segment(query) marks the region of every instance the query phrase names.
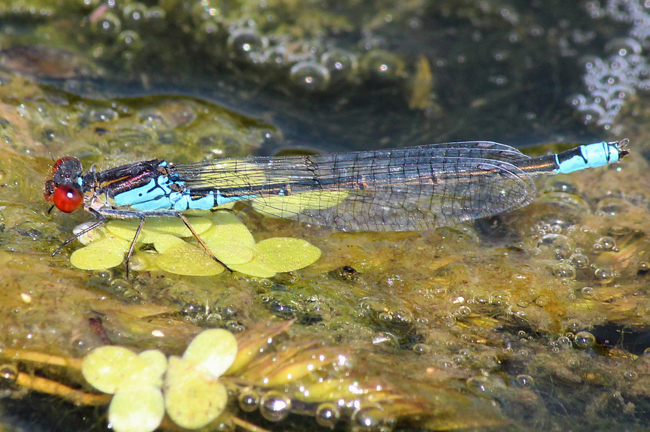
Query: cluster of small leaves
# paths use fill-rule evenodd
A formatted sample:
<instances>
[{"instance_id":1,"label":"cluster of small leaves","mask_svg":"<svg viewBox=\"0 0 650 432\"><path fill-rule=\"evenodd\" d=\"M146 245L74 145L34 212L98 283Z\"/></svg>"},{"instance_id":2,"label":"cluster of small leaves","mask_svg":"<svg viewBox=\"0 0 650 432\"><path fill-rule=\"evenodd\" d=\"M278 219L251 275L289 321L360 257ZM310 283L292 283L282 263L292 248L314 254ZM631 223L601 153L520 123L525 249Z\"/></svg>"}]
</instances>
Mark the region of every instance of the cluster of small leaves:
<instances>
[{"instance_id":1,"label":"cluster of small leaves","mask_svg":"<svg viewBox=\"0 0 650 432\"><path fill-rule=\"evenodd\" d=\"M188 219L192 227L219 262L213 259L200 245L188 242L182 239L192 237L192 233L179 218L160 218L147 220L137 240L137 245L153 245L153 250L137 251L131 261L133 270L162 270L181 275L208 276L219 274L225 269L222 263L232 270L256 277L273 277L276 273L296 270L314 263L320 256L321 250L302 239L280 237L267 239L256 243L248 228L231 212L219 211L208 217L192 217ZM79 238L86 246L75 251L69 259L75 267L87 270L103 270L115 267L122 263L136 232L139 221L128 221L114 220L107 223L106 227L94 230Z\"/></svg>"},{"instance_id":2,"label":"cluster of small leaves","mask_svg":"<svg viewBox=\"0 0 650 432\"><path fill-rule=\"evenodd\" d=\"M187 429L197 429L207 425L222 414L226 406L229 393L218 378L231 367L237 355L238 345L234 336L226 330L212 329L201 333L190 343L182 357L172 356L168 360L160 350L150 350L137 354L127 348L116 346L105 346L95 349L82 360L82 372L86 380L95 388L105 393L114 394L109 407L109 421L115 432L147 432L155 430L161 423L166 412L177 425Z\"/></svg>"}]
</instances>

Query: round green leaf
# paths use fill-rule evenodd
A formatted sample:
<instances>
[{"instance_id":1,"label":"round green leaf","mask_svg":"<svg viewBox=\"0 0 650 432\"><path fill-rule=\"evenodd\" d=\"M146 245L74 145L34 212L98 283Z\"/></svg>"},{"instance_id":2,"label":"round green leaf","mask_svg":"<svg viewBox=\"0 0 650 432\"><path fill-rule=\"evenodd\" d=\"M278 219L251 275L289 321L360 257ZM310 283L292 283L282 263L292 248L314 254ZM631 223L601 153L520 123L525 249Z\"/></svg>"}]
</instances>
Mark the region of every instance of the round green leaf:
<instances>
[{"instance_id":1,"label":"round green leaf","mask_svg":"<svg viewBox=\"0 0 650 432\"><path fill-rule=\"evenodd\" d=\"M133 351L119 346L102 346L91 351L82 361L82 373L84 377L93 387L102 392L112 394L116 392L118 387L125 379L129 379L132 375L140 369L140 365L138 365L137 356Z\"/></svg>"},{"instance_id":2,"label":"round green leaf","mask_svg":"<svg viewBox=\"0 0 650 432\"><path fill-rule=\"evenodd\" d=\"M138 387L133 387L125 389L119 389L112 399L109 407L108 418L112 429L117 432L150 432L155 430L161 424L165 411L164 399L160 388L152 385L145 385Z\"/></svg>"},{"instance_id":3,"label":"round green leaf","mask_svg":"<svg viewBox=\"0 0 650 432\"><path fill-rule=\"evenodd\" d=\"M91 243L87 246L76 250L71 255L70 260L71 264L76 267L85 270L103 270L115 267L119 265L123 262L125 255L129 248L130 244L129 242L114 236L110 236Z\"/></svg>"},{"instance_id":4,"label":"round green leaf","mask_svg":"<svg viewBox=\"0 0 650 432\"><path fill-rule=\"evenodd\" d=\"M195 364L198 368L207 372L216 379L229 369L237 356L238 348L237 340L232 333L222 329L211 329L204 331L195 337L189 345L183 355L182 360Z\"/></svg>"},{"instance_id":5,"label":"round green leaf","mask_svg":"<svg viewBox=\"0 0 650 432\"><path fill-rule=\"evenodd\" d=\"M156 265L161 269L173 273L182 275L201 276L209 276L218 274L225 270L223 266L211 258L205 251L183 242L176 247L168 249L157 258Z\"/></svg>"},{"instance_id":6,"label":"round green leaf","mask_svg":"<svg viewBox=\"0 0 650 432\"><path fill-rule=\"evenodd\" d=\"M198 429L208 424L218 417L224 411L228 397L227 390L218 380L198 371L191 363L176 357L170 357L169 362L169 367L166 375L164 396L166 409L169 416L177 425L187 429Z\"/></svg>"},{"instance_id":7,"label":"round green leaf","mask_svg":"<svg viewBox=\"0 0 650 432\"><path fill-rule=\"evenodd\" d=\"M244 264L239 264L229 265L229 269L242 273L246 274L250 276L262 278L269 278L275 276L277 272L267 266L265 262L260 261L257 257L254 256L253 260L250 261Z\"/></svg>"},{"instance_id":8,"label":"round green leaf","mask_svg":"<svg viewBox=\"0 0 650 432\"><path fill-rule=\"evenodd\" d=\"M255 248L255 256L269 268L279 272L286 272L300 269L312 264L319 259L321 253L320 249L301 239L279 237L264 240L258 243Z\"/></svg>"}]
</instances>

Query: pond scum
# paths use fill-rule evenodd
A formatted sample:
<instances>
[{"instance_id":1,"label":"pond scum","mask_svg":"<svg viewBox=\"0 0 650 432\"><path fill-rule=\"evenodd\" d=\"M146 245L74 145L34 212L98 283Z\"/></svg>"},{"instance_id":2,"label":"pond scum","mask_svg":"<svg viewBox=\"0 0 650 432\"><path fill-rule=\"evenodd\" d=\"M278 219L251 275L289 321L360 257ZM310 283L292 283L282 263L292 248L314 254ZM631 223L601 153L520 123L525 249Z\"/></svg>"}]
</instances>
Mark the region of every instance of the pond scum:
<instances>
[{"instance_id":1,"label":"pond scum","mask_svg":"<svg viewBox=\"0 0 650 432\"><path fill-rule=\"evenodd\" d=\"M520 2L488 0L337 2L183 1L13 0L0 2L0 426L5 429L106 430L109 423L118 432L154 430L266 430L386 432L393 430L646 430L650 420L650 209L648 77L648 8L638 0ZM158 71L200 77L240 102L267 101L262 115L288 113L301 121L300 134L319 130L333 143L332 133L351 130L347 144L379 147L433 142L448 136L479 139L533 132L536 139L565 137L563 126L630 137L632 154L618 165L538 182L539 198L525 209L491 219L420 233L342 233L265 217L244 206L220 213L197 215L194 223L224 241L220 257L234 273L205 260L182 228L149 222L132 263L135 277L126 280L123 253L133 227L116 221L52 258L51 253L87 216L49 213L41 185L51 172L52 160L69 154L100 170L139 160L171 157L177 163L245 156L276 150L290 130L234 112L202 99L182 96L111 98L97 89L114 81L156 93ZM556 80L581 76L564 110L558 107ZM360 117L366 97L372 106L390 106L390 112ZM566 149L558 145L527 150L537 154ZM406 132L393 139L389 125ZM238 90L228 93L234 75ZM373 131L392 140L379 141Z\"/></svg>"},{"instance_id":2,"label":"pond scum","mask_svg":"<svg viewBox=\"0 0 650 432\"><path fill-rule=\"evenodd\" d=\"M347 423L352 430L388 430L409 424L437 430L506 424L496 404L478 395L456 395L453 386L459 378L439 370L427 370L429 384L417 383L413 377L368 374L365 369L385 361L380 355L356 349L328 346L322 343L288 340L284 335L292 321L262 323L238 335L237 339L226 330L206 330L195 337L181 357L171 356L168 360L160 350L147 350L137 354L127 348L108 346L95 348L82 359L61 357L32 351L5 349L0 353L3 359L13 361L1 368L4 389L29 389L54 395L79 405L108 406L108 420L115 432L150 432L161 426L174 430L175 425L187 429L200 429L233 430L237 427L252 431L265 430L238 417L238 412L249 413L257 411L269 422L280 422L293 413L312 417L321 426L333 429L340 423ZM420 397L409 392L415 385L422 391ZM32 370L32 374L23 372L26 367Z\"/></svg>"}]
</instances>

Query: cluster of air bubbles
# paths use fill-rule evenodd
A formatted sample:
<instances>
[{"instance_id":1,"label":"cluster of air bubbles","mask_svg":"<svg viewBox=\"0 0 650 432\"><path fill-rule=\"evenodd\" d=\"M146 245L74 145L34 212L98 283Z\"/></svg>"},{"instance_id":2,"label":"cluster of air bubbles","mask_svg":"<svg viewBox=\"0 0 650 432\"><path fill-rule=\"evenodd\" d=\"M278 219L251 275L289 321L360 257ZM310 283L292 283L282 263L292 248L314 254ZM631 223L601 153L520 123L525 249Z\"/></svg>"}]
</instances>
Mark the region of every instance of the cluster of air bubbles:
<instances>
[{"instance_id":1,"label":"cluster of air bubbles","mask_svg":"<svg viewBox=\"0 0 650 432\"><path fill-rule=\"evenodd\" d=\"M586 56L580 59L584 71L583 80L586 90L585 94L576 94L569 97L569 102L586 124L593 124L618 134L621 130L612 130L618 114L630 98L638 91L650 91L650 66L642 50L650 48L650 9L647 2L636 0L608 0L604 2L593 1L587 2L587 9L593 18L607 17L618 22L629 23L631 27L627 37L613 39L605 47L609 57Z\"/></svg>"},{"instance_id":2,"label":"cluster of air bubbles","mask_svg":"<svg viewBox=\"0 0 650 432\"><path fill-rule=\"evenodd\" d=\"M306 93L323 92L341 86L367 81L381 84L390 83L402 79L406 72L405 64L401 57L372 45L363 49L352 47L348 50L335 47L332 43L319 36L297 40L290 35L274 32L273 29L281 20L271 9L264 13L268 20L273 16L272 22L257 22L255 18L234 20L222 12L218 1L205 0L196 3L191 10L179 10L179 14L185 17L195 39L208 55L212 56L217 60L222 57L228 60L226 64L253 70L263 70L266 75L275 75L286 80L291 87ZM262 2L260 8L266 10L266 2Z\"/></svg>"},{"instance_id":3,"label":"cluster of air bubbles","mask_svg":"<svg viewBox=\"0 0 650 432\"><path fill-rule=\"evenodd\" d=\"M132 2L122 8L116 7L114 3L108 3L97 8L87 17L90 31L100 42L91 48L91 54L96 58L112 56L121 58L122 61L130 62L143 50L144 44L140 34L144 34L162 30L166 16L165 10L158 6L150 6L137 2Z\"/></svg>"}]
</instances>

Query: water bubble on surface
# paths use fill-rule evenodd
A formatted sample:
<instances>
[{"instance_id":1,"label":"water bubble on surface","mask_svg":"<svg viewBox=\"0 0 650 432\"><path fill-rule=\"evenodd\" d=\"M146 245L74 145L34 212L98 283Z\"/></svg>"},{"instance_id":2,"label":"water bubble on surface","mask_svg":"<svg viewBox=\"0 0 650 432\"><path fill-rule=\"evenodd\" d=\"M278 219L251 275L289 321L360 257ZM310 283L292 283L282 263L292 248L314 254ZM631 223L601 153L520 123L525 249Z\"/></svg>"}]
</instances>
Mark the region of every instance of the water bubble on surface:
<instances>
[{"instance_id":1,"label":"water bubble on surface","mask_svg":"<svg viewBox=\"0 0 650 432\"><path fill-rule=\"evenodd\" d=\"M304 62L299 62L292 67L290 73L290 79L295 85L304 90L310 92L321 91L327 88L327 86L330 80L330 74L326 67L320 64L309 61Z\"/></svg>"},{"instance_id":2,"label":"water bubble on surface","mask_svg":"<svg viewBox=\"0 0 650 432\"><path fill-rule=\"evenodd\" d=\"M569 257L569 260L574 267L578 269L580 269L587 268L589 264L589 260L587 256L581 253L575 253Z\"/></svg>"},{"instance_id":3,"label":"water bubble on surface","mask_svg":"<svg viewBox=\"0 0 650 432\"><path fill-rule=\"evenodd\" d=\"M17 381L18 377L18 372L19 374L17 367L13 364L8 363L0 365L0 380L1 378L0 384L4 387L12 385Z\"/></svg>"},{"instance_id":4,"label":"water bubble on surface","mask_svg":"<svg viewBox=\"0 0 650 432\"><path fill-rule=\"evenodd\" d=\"M432 348L428 345L423 343L418 343L413 346L413 351L419 354L427 354L432 352Z\"/></svg>"},{"instance_id":5,"label":"water bubble on surface","mask_svg":"<svg viewBox=\"0 0 650 432\"><path fill-rule=\"evenodd\" d=\"M120 48L125 50L127 49L136 52L142 50L143 46L140 35L136 32L131 30L125 30L118 35L116 43Z\"/></svg>"},{"instance_id":6,"label":"water bubble on surface","mask_svg":"<svg viewBox=\"0 0 650 432\"><path fill-rule=\"evenodd\" d=\"M628 381L635 381L638 379L638 375L637 372L633 371L623 371L623 377Z\"/></svg>"},{"instance_id":7,"label":"water bubble on surface","mask_svg":"<svg viewBox=\"0 0 650 432\"><path fill-rule=\"evenodd\" d=\"M357 432L366 431L389 432L391 431L395 423L395 419L386 417L382 414L382 410L374 407L370 407L366 408L361 408L356 410L351 417L352 423L351 430Z\"/></svg>"},{"instance_id":8,"label":"water bubble on surface","mask_svg":"<svg viewBox=\"0 0 650 432\"><path fill-rule=\"evenodd\" d=\"M142 3L136 2L125 5L122 13L125 26L133 28L139 27L144 21L147 15L147 7Z\"/></svg>"},{"instance_id":9,"label":"water bubble on surface","mask_svg":"<svg viewBox=\"0 0 650 432\"><path fill-rule=\"evenodd\" d=\"M334 428L340 417L340 411L337 405L332 403L323 403L317 406L315 416L316 422L321 426L325 427Z\"/></svg>"},{"instance_id":10,"label":"water bubble on surface","mask_svg":"<svg viewBox=\"0 0 650 432\"><path fill-rule=\"evenodd\" d=\"M268 41L266 37L262 37L258 33L251 29L237 29L231 33L228 39L227 44L233 56L241 60L248 60L255 61L259 58L262 58L263 53L268 45Z\"/></svg>"},{"instance_id":11,"label":"water bubble on surface","mask_svg":"<svg viewBox=\"0 0 650 432\"><path fill-rule=\"evenodd\" d=\"M623 37L621 38L615 38L609 41L605 46L605 50L610 53L614 54L618 54L620 56L625 56L629 54L641 54L642 50L643 50L641 45L636 39L628 37Z\"/></svg>"},{"instance_id":12,"label":"water bubble on surface","mask_svg":"<svg viewBox=\"0 0 650 432\"><path fill-rule=\"evenodd\" d=\"M270 47L264 51L263 56L263 62L269 65L274 68L281 69L288 68L291 64L290 56L284 46L279 45Z\"/></svg>"},{"instance_id":13,"label":"water bubble on surface","mask_svg":"<svg viewBox=\"0 0 650 432\"><path fill-rule=\"evenodd\" d=\"M594 271L594 277L598 282L603 283L609 283L613 281L616 275L615 274L611 269L602 267L603 268L596 268Z\"/></svg>"},{"instance_id":14,"label":"water bubble on surface","mask_svg":"<svg viewBox=\"0 0 650 432\"><path fill-rule=\"evenodd\" d=\"M534 385L534 380L531 376L523 374L519 374L521 375L516 376L515 380L520 387L533 387Z\"/></svg>"},{"instance_id":15,"label":"water bubble on surface","mask_svg":"<svg viewBox=\"0 0 650 432\"><path fill-rule=\"evenodd\" d=\"M553 274L557 277L564 279L574 279L576 276L576 271L574 266L570 262L566 260L562 260L560 263L553 266Z\"/></svg>"},{"instance_id":16,"label":"water bubble on surface","mask_svg":"<svg viewBox=\"0 0 650 432\"><path fill-rule=\"evenodd\" d=\"M592 347L596 344L596 339L594 335L589 332L584 331L576 334L574 339L574 343L576 347L585 349Z\"/></svg>"},{"instance_id":17,"label":"water bubble on surface","mask_svg":"<svg viewBox=\"0 0 650 432\"><path fill-rule=\"evenodd\" d=\"M395 80L403 75L405 67L404 63L397 55L381 50L371 50L362 58L361 65L364 73L370 78L380 82L386 82Z\"/></svg>"},{"instance_id":18,"label":"water bubble on surface","mask_svg":"<svg viewBox=\"0 0 650 432\"><path fill-rule=\"evenodd\" d=\"M322 55L321 62L323 65L329 72L332 78L336 80L347 78L356 73L358 66L358 62L356 57L354 54L341 50L330 50Z\"/></svg>"},{"instance_id":19,"label":"water bubble on surface","mask_svg":"<svg viewBox=\"0 0 650 432\"><path fill-rule=\"evenodd\" d=\"M594 294L594 288L592 287L587 286L580 289L581 293L585 296L590 296Z\"/></svg>"},{"instance_id":20,"label":"water bubble on surface","mask_svg":"<svg viewBox=\"0 0 650 432\"><path fill-rule=\"evenodd\" d=\"M103 14L101 18L94 22L91 28L95 32L100 35L107 37L112 37L116 36L120 33L122 25L120 20L117 16L110 12L106 12L108 13Z\"/></svg>"},{"instance_id":21,"label":"water bubble on surface","mask_svg":"<svg viewBox=\"0 0 650 432\"><path fill-rule=\"evenodd\" d=\"M260 412L264 418L270 421L276 422L284 420L289 414L291 410L291 400L285 394L275 390L272 390L265 393L262 397L260 403Z\"/></svg>"},{"instance_id":22,"label":"water bubble on surface","mask_svg":"<svg viewBox=\"0 0 650 432\"><path fill-rule=\"evenodd\" d=\"M605 236L597 240L597 243L601 244L603 251L608 251L612 250L615 246L616 245L615 240L611 237Z\"/></svg>"},{"instance_id":23,"label":"water bubble on surface","mask_svg":"<svg viewBox=\"0 0 650 432\"><path fill-rule=\"evenodd\" d=\"M238 398L238 403L241 410L245 412L252 412L258 409L260 403L260 399L258 393L254 389L250 388L245 388L240 391Z\"/></svg>"},{"instance_id":24,"label":"water bubble on surface","mask_svg":"<svg viewBox=\"0 0 650 432\"><path fill-rule=\"evenodd\" d=\"M220 16L219 8L217 6L214 1L196 1L190 12L193 23L197 26L199 26L203 23L209 21L216 21Z\"/></svg>"},{"instance_id":25,"label":"water bubble on surface","mask_svg":"<svg viewBox=\"0 0 650 432\"><path fill-rule=\"evenodd\" d=\"M538 243L538 248L545 250L551 250L556 259L565 259L569 257L571 253L575 248L574 242L568 237L561 234L551 233L543 236Z\"/></svg>"}]
</instances>

